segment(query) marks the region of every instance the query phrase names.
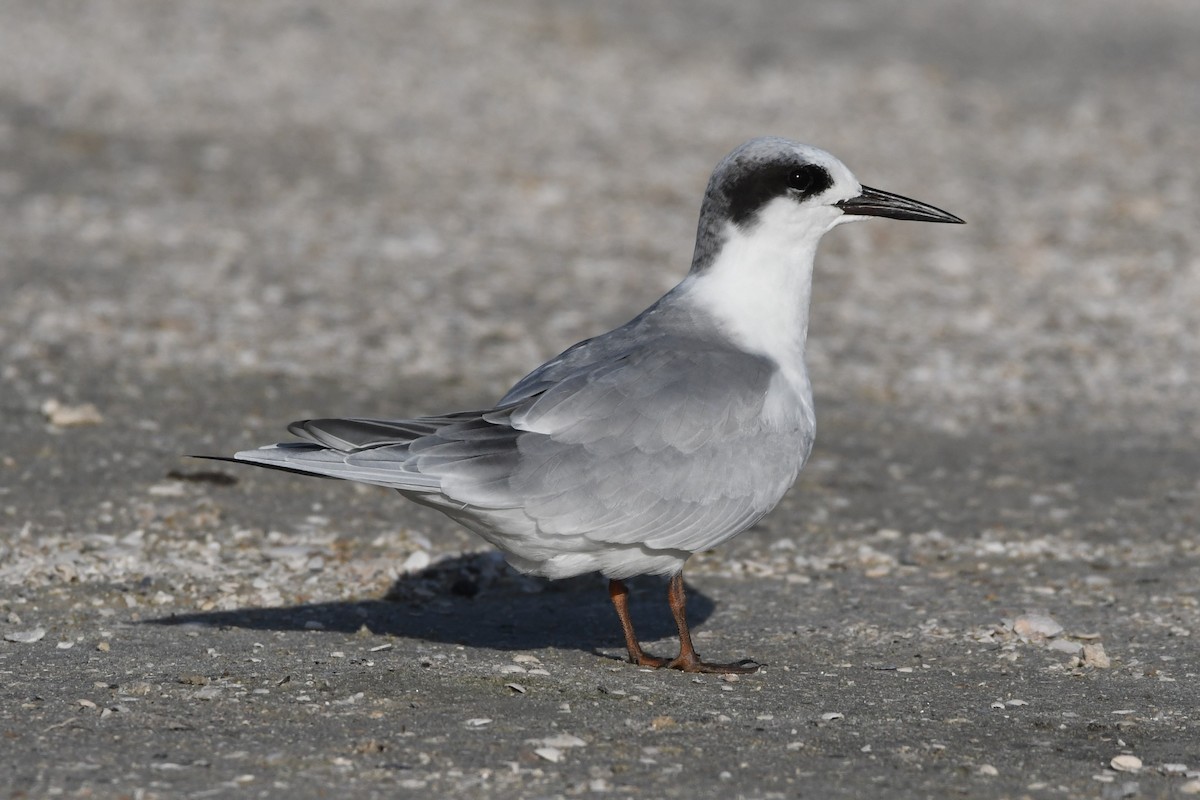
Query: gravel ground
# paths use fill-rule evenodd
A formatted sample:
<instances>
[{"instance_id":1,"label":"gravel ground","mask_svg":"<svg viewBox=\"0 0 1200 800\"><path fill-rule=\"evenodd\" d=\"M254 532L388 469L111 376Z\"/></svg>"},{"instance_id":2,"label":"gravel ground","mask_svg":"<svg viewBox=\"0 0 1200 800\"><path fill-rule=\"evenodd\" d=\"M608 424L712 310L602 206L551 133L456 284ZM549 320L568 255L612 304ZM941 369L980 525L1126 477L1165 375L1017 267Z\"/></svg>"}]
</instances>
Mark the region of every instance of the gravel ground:
<instances>
[{"instance_id":1,"label":"gravel ground","mask_svg":"<svg viewBox=\"0 0 1200 800\"><path fill-rule=\"evenodd\" d=\"M1186 0L1044 4L873 0L854 4L561 2L125 2L0 3L0 763L3 797L432 796L543 797L1151 797L1200 794L1195 571L1200 560L1200 98L1200 6ZM831 149L866 183L946 207L971 223L957 228L879 222L835 231L820 255L809 353L821 429L814 457L793 492L763 524L688 566L691 613L705 657L766 661L765 671L736 680L642 671L622 663L619 631L598 577L551 583L523 578L450 521L377 490L182 459L277 440L286 421L314 414L405 415L487 403L539 360L637 313L687 270L699 197L713 164L743 138L786 134ZM661 653L674 646L660 582L636 583L640 627Z\"/></svg>"}]
</instances>

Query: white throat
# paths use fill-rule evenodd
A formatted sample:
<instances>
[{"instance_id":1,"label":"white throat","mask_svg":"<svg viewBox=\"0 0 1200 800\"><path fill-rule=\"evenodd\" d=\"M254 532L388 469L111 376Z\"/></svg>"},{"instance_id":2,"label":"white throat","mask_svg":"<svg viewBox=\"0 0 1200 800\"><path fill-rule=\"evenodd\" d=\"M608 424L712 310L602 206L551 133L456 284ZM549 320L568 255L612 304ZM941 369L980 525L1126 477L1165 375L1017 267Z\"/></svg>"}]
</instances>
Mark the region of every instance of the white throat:
<instances>
[{"instance_id":1,"label":"white throat","mask_svg":"<svg viewBox=\"0 0 1200 800\"><path fill-rule=\"evenodd\" d=\"M810 208L799 214L790 199L781 198L763 207L755 225L746 232L729 222L724 243L716 259L702 272L689 276L679 288L685 296L711 317L726 336L744 350L772 358L783 368L801 366L807 334L814 257L820 237L844 217L839 209L827 207Z\"/></svg>"}]
</instances>

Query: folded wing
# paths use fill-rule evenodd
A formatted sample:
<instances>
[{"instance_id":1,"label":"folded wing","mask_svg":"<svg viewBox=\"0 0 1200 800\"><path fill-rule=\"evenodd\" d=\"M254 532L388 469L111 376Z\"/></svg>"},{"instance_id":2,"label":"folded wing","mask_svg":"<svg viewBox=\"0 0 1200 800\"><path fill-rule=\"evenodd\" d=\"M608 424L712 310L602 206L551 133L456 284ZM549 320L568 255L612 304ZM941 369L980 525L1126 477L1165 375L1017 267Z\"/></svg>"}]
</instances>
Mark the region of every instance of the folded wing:
<instances>
[{"instance_id":1,"label":"folded wing","mask_svg":"<svg viewBox=\"0 0 1200 800\"><path fill-rule=\"evenodd\" d=\"M699 550L712 546L743 530L771 509L791 484L811 446L811 433L800 424L771 427L764 419L762 403L776 371L774 364L734 349L683 338L662 337L619 355L575 365L566 373L493 409L408 420L330 419L295 422L289 430L308 441L278 445L236 454L238 460L394 488L459 517L472 514L510 519L516 509L534 523L539 536L581 537L594 542L637 543L656 549Z\"/></svg>"}]
</instances>

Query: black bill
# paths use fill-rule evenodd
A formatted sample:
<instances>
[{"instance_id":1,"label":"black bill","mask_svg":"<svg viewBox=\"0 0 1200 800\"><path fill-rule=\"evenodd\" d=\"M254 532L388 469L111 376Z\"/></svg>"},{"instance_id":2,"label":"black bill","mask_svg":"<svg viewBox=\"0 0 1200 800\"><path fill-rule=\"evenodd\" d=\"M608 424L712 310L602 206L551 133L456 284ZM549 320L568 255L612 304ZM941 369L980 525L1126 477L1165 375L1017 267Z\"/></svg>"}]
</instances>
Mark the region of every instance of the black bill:
<instances>
[{"instance_id":1,"label":"black bill","mask_svg":"<svg viewBox=\"0 0 1200 800\"><path fill-rule=\"evenodd\" d=\"M866 216L876 216L903 220L963 224L964 220L947 212L927 204L899 195L868 187L863 185L861 195L836 203L846 214Z\"/></svg>"}]
</instances>

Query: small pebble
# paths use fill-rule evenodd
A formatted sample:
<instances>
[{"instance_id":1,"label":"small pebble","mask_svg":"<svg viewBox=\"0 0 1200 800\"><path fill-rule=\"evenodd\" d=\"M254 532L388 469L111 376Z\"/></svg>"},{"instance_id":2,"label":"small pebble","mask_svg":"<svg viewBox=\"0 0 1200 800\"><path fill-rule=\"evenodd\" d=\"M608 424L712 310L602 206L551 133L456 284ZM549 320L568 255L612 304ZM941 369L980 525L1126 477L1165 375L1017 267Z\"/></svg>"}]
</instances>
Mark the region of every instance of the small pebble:
<instances>
[{"instance_id":1,"label":"small pebble","mask_svg":"<svg viewBox=\"0 0 1200 800\"><path fill-rule=\"evenodd\" d=\"M513 682L505 683L505 687L519 694L524 694L527 690L523 685Z\"/></svg>"},{"instance_id":2,"label":"small pebble","mask_svg":"<svg viewBox=\"0 0 1200 800\"><path fill-rule=\"evenodd\" d=\"M840 712L826 712L821 715L821 719L825 721L830 721L844 719L844 714Z\"/></svg>"},{"instance_id":3,"label":"small pebble","mask_svg":"<svg viewBox=\"0 0 1200 800\"><path fill-rule=\"evenodd\" d=\"M988 764L983 764L978 767L978 774L983 775L981 776L995 777L999 775L999 771L995 766Z\"/></svg>"},{"instance_id":4,"label":"small pebble","mask_svg":"<svg viewBox=\"0 0 1200 800\"><path fill-rule=\"evenodd\" d=\"M466 720L465 724L469 727L476 728L486 726L494 721L490 718L473 718Z\"/></svg>"},{"instance_id":5,"label":"small pebble","mask_svg":"<svg viewBox=\"0 0 1200 800\"><path fill-rule=\"evenodd\" d=\"M1143 764L1142 760L1136 756L1128 754L1123 754L1115 757L1111 760L1110 764L1113 769L1122 772L1137 772L1142 768Z\"/></svg>"},{"instance_id":6,"label":"small pebble","mask_svg":"<svg viewBox=\"0 0 1200 800\"><path fill-rule=\"evenodd\" d=\"M1200 779L1192 779L1181 785L1179 790L1181 794L1192 795L1200 794Z\"/></svg>"},{"instance_id":7,"label":"small pebble","mask_svg":"<svg viewBox=\"0 0 1200 800\"><path fill-rule=\"evenodd\" d=\"M1080 643L1066 639L1055 639L1048 643L1048 649L1073 655L1079 655L1085 646Z\"/></svg>"},{"instance_id":8,"label":"small pebble","mask_svg":"<svg viewBox=\"0 0 1200 800\"><path fill-rule=\"evenodd\" d=\"M1103 645L1097 642L1093 644L1087 644L1083 646L1082 662L1086 666L1090 666L1099 669L1106 669L1111 667L1111 661L1105 652Z\"/></svg>"},{"instance_id":9,"label":"small pebble","mask_svg":"<svg viewBox=\"0 0 1200 800\"><path fill-rule=\"evenodd\" d=\"M198 674L190 674L186 675L182 675L177 679L179 683L187 685L206 686L211 682L210 678L206 676Z\"/></svg>"}]
</instances>

